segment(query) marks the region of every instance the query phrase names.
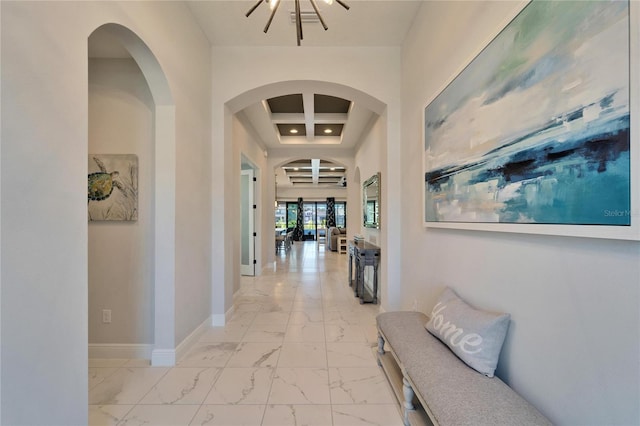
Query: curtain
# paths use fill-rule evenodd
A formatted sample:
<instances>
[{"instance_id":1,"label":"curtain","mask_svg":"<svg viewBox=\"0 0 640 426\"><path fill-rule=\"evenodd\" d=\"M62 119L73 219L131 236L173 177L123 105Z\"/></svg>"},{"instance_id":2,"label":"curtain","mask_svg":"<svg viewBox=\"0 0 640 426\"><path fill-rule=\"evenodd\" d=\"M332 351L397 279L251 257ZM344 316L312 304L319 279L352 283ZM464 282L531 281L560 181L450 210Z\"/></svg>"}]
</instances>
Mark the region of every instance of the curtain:
<instances>
[{"instance_id":1,"label":"curtain","mask_svg":"<svg viewBox=\"0 0 640 426\"><path fill-rule=\"evenodd\" d=\"M303 221L304 217L303 204L303 198L298 198L297 215L297 219L295 231L293 236L295 240L300 241L303 239L304 231L304 225Z\"/></svg>"},{"instance_id":2,"label":"curtain","mask_svg":"<svg viewBox=\"0 0 640 426\"><path fill-rule=\"evenodd\" d=\"M335 198L333 197L328 197L326 200L326 226L327 228L336 226L335 203Z\"/></svg>"}]
</instances>

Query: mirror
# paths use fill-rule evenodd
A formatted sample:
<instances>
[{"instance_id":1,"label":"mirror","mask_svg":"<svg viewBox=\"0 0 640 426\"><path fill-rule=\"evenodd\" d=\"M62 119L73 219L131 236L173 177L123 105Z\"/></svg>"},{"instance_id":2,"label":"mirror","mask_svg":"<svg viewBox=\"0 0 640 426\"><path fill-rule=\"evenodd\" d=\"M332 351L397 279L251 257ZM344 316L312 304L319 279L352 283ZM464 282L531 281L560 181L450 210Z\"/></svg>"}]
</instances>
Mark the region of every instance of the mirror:
<instances>
[{"instance_id":1,"label":"mirror","mask_svg":"<svg viewBox=\"0 0 640 426\"><path fill-rule=\"evenodd\" d=\"M379 219L380 213L380 173L377 173L363 183L363 225L367 228L373 228L380 229L380 223Z\"/></svg>"}]
</instances>

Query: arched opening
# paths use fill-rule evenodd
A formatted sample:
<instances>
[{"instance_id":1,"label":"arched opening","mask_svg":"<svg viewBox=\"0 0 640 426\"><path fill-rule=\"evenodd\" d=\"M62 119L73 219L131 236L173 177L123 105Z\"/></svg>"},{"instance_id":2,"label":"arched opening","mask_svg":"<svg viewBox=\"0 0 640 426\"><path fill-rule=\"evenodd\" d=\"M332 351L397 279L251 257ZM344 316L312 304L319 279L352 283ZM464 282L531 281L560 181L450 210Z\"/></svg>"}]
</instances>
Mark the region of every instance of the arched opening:
<instances>
[{"instance_id":1,"label":"arched opening","mask_svg":"<svg viewBox=\"0 0 640 426\"><path fill-rule=\"evenodd\" d=\"M351 100L360 107L368 110L377 118L364 121L363 126L367 132L372 121L386 121L386 103L356 88L332 82L313 80L293 80L276 82L252 89L233 97L225 103L224 111L220 119L224 129L224 154L213 159L214 169L220 164L239 164L240 153L237 147L239 143L236 122L250 114L253 106L257 111L265 100L294 93L303 93L303 103L307 93L316 93ZM276 218L274 206L276 182L275 177L275 168L302 155L295 152L300 146L285 146L272 150L259 141L256 145L261 154L260 168L267 171L259 185L263 193L259 201L264 207L260 220L265 230L258 238L257 246L266 264L273 262L275 255L273 229ZM224 264L224 273L214 282L225 283L212 287L212 307L219 324L224 324L225 313L229 313L233 303L232 296L239 287L241 271L232 264L240 263L226 257L219 263ZM331 160L353 170L355 163L354 148L339 152L327 145L310 148L315 152L306 158ZM234 207L240 205L240 191L225 181L225 209L219 214L228 223L234 224ZM234 241L239 241L240 226L231 226L220 231L221 235L217 235L214 230L213 240L224 241L224 247L220 247L220 253L235 253ZM358 226L359 204L359 188L346 185L348 215L353 226ZM262 130L248 124L244 133L262 134ZM236 176L241 173L239 169L226 172L229 176ZM386 141L386 135L377 139ZM386 123L382 127L386 131ZM357 233L356 228L351 233Z\"/></svg>"},{"instance_id":2,"label":"arched opening","mask_svg":"<svg viewBox=\"0 0 640 426\"><path fill-rule=\"evenodd\" d=\"M89 294L90 342L105 342L90 349L90 356L151 358L152 365L175 365L175 250L175 107L167 80L156 58L146 44L133 32L119 24L105 24L94 31L89 38L89 165L104 171L106 164L97 154L133 154L137 157L138 203L137 220L122 222L90 222L89 237ZM114 192L121 192L119 186L114 178ZM130 171L124 171L128 180L133 181Z\"/></svg>"}]
</instances>

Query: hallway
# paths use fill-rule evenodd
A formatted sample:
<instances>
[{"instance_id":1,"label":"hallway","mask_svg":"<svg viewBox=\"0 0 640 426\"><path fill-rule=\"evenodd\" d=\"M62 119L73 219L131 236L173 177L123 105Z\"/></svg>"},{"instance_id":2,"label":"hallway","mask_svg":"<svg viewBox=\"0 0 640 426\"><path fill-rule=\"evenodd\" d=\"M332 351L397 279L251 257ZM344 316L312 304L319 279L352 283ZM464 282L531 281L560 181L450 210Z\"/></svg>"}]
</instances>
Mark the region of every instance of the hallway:
<instances>
[{"instance_id":1,"label":"hallway","mask_svg":"<svg viewBox=\"0 0 640 426\"><path fill-rule=\"evenodd\" d=\"M376 332L375 319L379 305L360 305L347 284L347 255L330 252L312 242L296 242L288 254L278 253L273 270L264 270L261 277L242 277L241 287L236 296L233 314L225 327L213 327L203 334L198 343L173 368L149 367L146 360L89 360L89 419L91 425L271 425L275 426L296 425L403 425L388 386L375 361Z\"/></svg>"}]
</instances>

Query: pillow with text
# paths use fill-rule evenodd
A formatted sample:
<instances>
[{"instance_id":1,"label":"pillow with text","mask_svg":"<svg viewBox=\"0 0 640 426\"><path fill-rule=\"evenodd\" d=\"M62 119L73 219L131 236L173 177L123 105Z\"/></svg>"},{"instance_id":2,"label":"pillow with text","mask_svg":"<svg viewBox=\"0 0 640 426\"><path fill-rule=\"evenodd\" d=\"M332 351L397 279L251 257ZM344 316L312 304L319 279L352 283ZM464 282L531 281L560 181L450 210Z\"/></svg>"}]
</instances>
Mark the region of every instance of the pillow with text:
<instances>
[{"instance_id":1,"label":"pillow with text","mask_svg":"<svg viewBox=\"0 0 640 426\"><path fill-rule=\"evenodd\" d=\"M464 302L451 288L446 288L440 296L431 313L430 318L425 327L430 333L439 339L445 344L464 362L477 371L489 377L493 377L498 361L500 353L510 323L510 314L504 313L495 313L477 309Z\"/></svg>"}]
</instances>

